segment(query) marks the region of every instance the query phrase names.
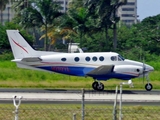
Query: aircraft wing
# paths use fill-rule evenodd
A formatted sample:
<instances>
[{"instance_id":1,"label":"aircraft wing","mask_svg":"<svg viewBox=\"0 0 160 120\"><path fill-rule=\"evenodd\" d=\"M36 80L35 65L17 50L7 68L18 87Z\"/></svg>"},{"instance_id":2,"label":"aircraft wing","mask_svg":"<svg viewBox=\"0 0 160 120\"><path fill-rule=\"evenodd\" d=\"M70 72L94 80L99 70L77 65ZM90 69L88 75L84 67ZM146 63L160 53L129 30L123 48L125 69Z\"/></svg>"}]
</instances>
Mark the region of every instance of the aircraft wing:
<instances>
[{"instance_id":1,"label":"aircraft wing","mask_svg":"<svg viewBox=\"0 0 160 120\"><path fill-rule=\"evenodd\" d=\"M35 62L42 61L42 59L38 57L26 57L28 58L24 58L20 61L27 62Z\"/></svg>"},{"instance_id":2,"label":"aircraft wing","mask_svg":"<svg viewBox=\"0 0 160 120\"><path fill-rule=\"evenodd\" d=\"M112 72L113 72L114 66L115 65L103 65L93 70L86 74L89 76L99 76L108 74Z\"/></svg>"}]
</instances>

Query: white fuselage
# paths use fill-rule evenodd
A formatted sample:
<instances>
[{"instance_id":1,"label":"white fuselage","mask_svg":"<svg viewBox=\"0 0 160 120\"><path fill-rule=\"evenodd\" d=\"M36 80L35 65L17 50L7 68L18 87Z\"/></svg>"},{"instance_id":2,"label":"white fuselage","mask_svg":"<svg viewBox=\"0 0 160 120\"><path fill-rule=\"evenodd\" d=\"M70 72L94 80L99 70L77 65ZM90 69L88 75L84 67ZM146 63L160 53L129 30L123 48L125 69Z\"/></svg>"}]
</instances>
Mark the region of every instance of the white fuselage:
<instances>
[{"instance_id":1,"label":"white fuselage","mask_svg":"<svg viewBox=\"0 0 160 120\"><path fill-rule=\"evenodd\" d=\"M93 76L93 78L100 80L106 80L112 78L124 79L126 80L137 77L141 76L143 72L143 68L144 64L140 62L129 60L122 58L119 54L112 52L98 52L96 53L67 53L48 55L44 55L40 56L40 59L42 59L42 61L36 62L27 62L19 61L19 63L25 65L25 69L26 67L27 66L32 68L30 69L36 69L45 70L49 71L54 72L71 75L80 76L86 76L86 74L98 67L105 65L112 65L114 66L113 73L100 76ZM153 70L153 67L150 66L145 64L145 69L151 71Z\"/></svg>"}]
</instances>

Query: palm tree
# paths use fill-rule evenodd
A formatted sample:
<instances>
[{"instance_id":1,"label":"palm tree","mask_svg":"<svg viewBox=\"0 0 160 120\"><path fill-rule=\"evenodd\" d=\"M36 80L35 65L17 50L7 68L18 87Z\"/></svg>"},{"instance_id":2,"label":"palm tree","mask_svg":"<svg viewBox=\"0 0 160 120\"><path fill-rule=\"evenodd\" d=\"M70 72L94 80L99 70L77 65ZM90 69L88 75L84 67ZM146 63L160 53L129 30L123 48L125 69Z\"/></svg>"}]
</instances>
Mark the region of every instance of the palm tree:
<instances>
[{"instance_id":1,"label":"palm tree","mask_svg":"<svg viewBox=\"0 0 160 120\"><path fill-rule=\"evenodd\" d=\"M69 18L67 14L65 14L62 16L58 18L60 19L55 22L57 23L53 23L55 24L50 26L49 25L47 35L50 40L50 44L49 48L50 50L51 45L55 44L57 40L63 39L64 40L71 41L71 40L73 36L77 36L77 32L74 30L73 29L75 25L75 23L70 17ZM44 38L45 38L45 34L41 36L40 40ZM43 26L41 30L44 31L45 29Z\"/></svg>"},{"instance_id":2,"label":"palm tree","mask_svg":"<svg viewBox=\"0 0 160 120\"><path fill-rule=\"evenodd\" d=\"M30 4L31 0L17 0L14 4L13 6L16 12L19 12L25 8L29 6L30 6Z\"/></svg>"},{"instance_id":3,"label":"palm tree","mask_svg":"<svg viewBox=\"0 0 160 120\"><path fill-rule=\"evenodd\" d=\"M108 29L113 29L112 26L116 24L119 20L117 16L116 17L115 12L118 8L120 6L124 4L126 4L127 0L123 0L122 2L119 2L119 0L87 0L85 4L88 8L88 14L92 17L90 18L95 19L96 17L95 23L95 27L100 30L104 30L105 32L106 39L106 43L108 43L107 39L108 37ZM115 25L114 28L115 30Z\"/></svg>"},{"instance_id":4,"label":"palm tree","mask_svg":"<svg viewBox=\"0 0 160 120\"><path fill-rule=\"evenodd\" d=\"M16 0L12 6L12 7L15 11L15 15L13 16L15 16L13 20L17 23L20 23L21 22L21 18L24 18L22 16L24 12L25 9L29 7L31 7L33 0Z\"/></svg>"},{"instance_id":5,"label":"palm tree","mask_svg":"<svg viewBox=\"0 0 160 120\"><path fill-rule=\"evenodd\" d=\"M51 45L55 44L57 40L62 38L63 37L60 33L60 29L57 28L59 27L52 25L54 26L49 26L48 28L47 35L50 41L49 43L50 43L48 47L48 51L49 50L51 49ZM46 34L43 34L40 38L39 40L44 39L46 36ZM42 27L41 30L44 31L45 31L45 27Z\"/></svg>"},{"instance_id":6,"label":"palm tree","mask_svg":"<svg viewBox=\"0 0 160 120\"><path fill-rule=\"evenodd\" d=\"M72 28L72 31L75 31L72 33L76 33L74 32L78 33L80 40L80 46L81 48L83 37L84 39L84 35L87 34L90 28L90 24L91 24L89 20L88 15L86 10L87 10L85 6L84 7L84 3L83 0L77 0L79 1L74 2L76 1L71 2L69 6L68 12L67 13L69 22L68 20L67 25L69 25L72 20L72 26L69 28Z\"/></svg>"},{"instance_id":7,"label":"palm tree","mask_svg":"<svg viewBox=\"0 0 160 120\"><path fill-rule=\"evenodd\" d=\"M49 45L48 41L48 37L47 35L48 31L48 27L54 24L54 22L58 17L62 15L62 14L63 13L59 12L60 6L55 2L52 1L54 0L43 0L37 1L39 0L33 0L33 4L27 8L23 10L21 21L21 24L25 26L26 27L34 27L32 26L40 27L44 27L45 33L45 40L44 49L47 50L48 50L48 45Z\"/></svg>"}]
</instances>

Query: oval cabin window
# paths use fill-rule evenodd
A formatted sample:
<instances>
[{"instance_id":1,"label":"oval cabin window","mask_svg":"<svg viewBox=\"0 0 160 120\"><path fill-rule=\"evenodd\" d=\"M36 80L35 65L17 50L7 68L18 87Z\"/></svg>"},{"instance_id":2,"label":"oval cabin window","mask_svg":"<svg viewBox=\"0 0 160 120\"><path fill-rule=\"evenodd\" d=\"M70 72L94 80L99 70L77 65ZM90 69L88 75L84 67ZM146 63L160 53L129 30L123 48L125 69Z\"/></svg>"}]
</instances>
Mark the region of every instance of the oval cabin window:
<instances>
[{"instance_id":1,"label":"oval cabin window","mask_svg":"<svg viewBox=\"0 0 160 120\"><path fill-rule=\"evenodd\" d=\"M62 58L61 61L66 61L66 58Z\"/></svg>"},{"instance_id":2,"label":"oval cabin window","mask_svg":"<svg viewBox=\"0 0 160 120\"><path fill-rule=\"evenodd\" d=\"M99 58L100 61L104 61L104 57L102 56L100 57Z\"/></svg>"},{"instance_id":3,"label":"oval cabin window","mask_svg":"<svg viewBox=\"0 0 160 120\"><path fill-rule=\"evenodd\" d=\"M85 59L88 63L90 61L90 57L86 57Z\"/></svg>"},{"instance_id":4,"label":"oval cabin window","mask_svg":"<svg viewBox=\"0 0 160 120\"><path fill-rule=\"evenodd\" d=\"M77 62L80 60L79 57L75 57L74 60Z\"/></svg>"},{"instance_id":5,"label":"oval cabin window","mask_svg":"<svg viewBox=\"0 0 160 120\"><path fill-rule=\"evenodd\" d=\"M97 57L94 56L92 59L93 61L97 61Z\"/></svg>"}]
</instances>

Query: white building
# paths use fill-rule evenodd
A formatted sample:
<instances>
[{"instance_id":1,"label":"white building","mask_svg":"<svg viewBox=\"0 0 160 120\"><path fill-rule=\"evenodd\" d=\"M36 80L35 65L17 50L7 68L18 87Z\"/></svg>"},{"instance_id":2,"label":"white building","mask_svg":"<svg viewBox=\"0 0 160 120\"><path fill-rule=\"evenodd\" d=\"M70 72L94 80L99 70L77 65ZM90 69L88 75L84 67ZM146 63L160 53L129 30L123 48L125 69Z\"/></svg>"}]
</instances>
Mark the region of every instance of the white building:
<instances>
[{"instance_id":1,"label":"white building","mask_svg":"<svg viewBox=\"0 0 160 120\"><path fill-rule=\"evenodd\" d=\"M127 25L130 25L138 23L137 22L137 16L138 18L137 11L137 0L128 0L126 5L124 5L120 7L119 8L117 12L117 13L120 18L121 22Z\"/></svg>"}]
</instances>

